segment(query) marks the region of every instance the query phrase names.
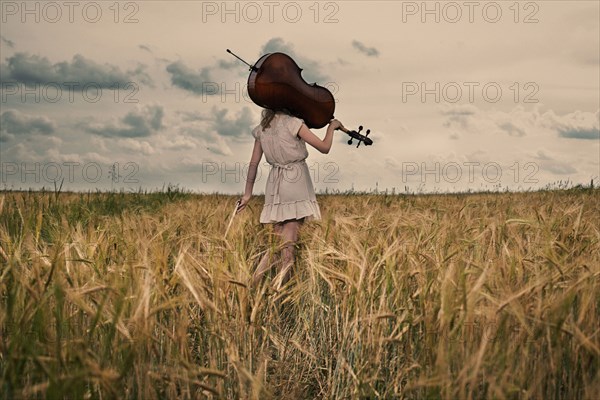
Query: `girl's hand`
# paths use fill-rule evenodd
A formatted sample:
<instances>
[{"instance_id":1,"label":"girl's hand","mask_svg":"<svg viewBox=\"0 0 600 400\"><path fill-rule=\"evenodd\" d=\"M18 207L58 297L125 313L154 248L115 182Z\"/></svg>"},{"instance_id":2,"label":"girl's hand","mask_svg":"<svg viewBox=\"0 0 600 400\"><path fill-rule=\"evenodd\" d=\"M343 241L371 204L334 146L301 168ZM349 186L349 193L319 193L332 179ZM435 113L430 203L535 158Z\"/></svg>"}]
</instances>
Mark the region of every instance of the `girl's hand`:
<instances>
[{"instance_id":1,"label":"girl's hand","mask_svg":"<svg viewBox=\"0 0 600 400\"><path fill-rule=\"evenodd\" d=\"M342 124L339 120L335 119L332 119L329 124L329 128L330 127L334 130L341 129L339 130L344 130L344 128Z\"/></svg>"},{"instance_id":2,"label":"girl's hand","mask_svg":"<svg viewBox=\"0 0 600 400\"><path fill-rule=\"evenodd\" d=\"M237 208L236 210L236 214L243 210L246 206L251 198L251 195L245 195L239 200L238 201L239 203Z\"/></svg>"}]
</instances>

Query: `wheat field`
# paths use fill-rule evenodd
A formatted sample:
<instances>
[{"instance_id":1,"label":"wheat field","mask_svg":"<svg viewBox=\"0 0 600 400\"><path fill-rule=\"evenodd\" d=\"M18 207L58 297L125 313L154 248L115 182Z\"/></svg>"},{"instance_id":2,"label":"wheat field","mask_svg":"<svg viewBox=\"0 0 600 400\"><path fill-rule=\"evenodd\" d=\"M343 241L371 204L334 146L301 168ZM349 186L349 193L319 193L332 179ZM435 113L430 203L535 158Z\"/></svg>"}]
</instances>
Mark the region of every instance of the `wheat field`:
<instances>
[{"instance_id":1,"label":"wheat field","mask_svg":"<svg viewBox=\"0 0 600 400\"><path fill-rule=\"evenodd\" d=\"M272 290L268 276L259 287L248 286L261 253L279 249L270 227L257 223L263 198L254 196L248 209L236 216L227 237L223 238L236 197L221 195L196 195L177 190L160 193L112 193L0 192L0 397L7 399L361 399L597 399L600 393L600 191L589 188L518 193L489 193L450 195L318 195L323 219L303 225L292 278L281 291Z\"/></svg>"}]
</instances>

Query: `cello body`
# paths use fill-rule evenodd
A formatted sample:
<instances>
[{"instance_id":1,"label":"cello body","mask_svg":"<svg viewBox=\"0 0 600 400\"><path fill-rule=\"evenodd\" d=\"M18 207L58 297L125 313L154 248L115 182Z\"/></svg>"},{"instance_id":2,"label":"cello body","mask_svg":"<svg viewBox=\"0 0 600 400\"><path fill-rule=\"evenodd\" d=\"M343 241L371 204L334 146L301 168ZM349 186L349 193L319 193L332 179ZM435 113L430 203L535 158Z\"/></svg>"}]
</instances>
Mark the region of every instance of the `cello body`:
<instances>
[{"instance_id":1,"label":"cello body","mask_svg":"<svg viewBox=\"0 0 600 400\"><path fill-rule=\"evenodd\" d=\"M276 110L287 110L293 115L304 120L305 124L310 128L321 128L328 124L333 118L335 107L335 99L329 90L315 83L309 84L301 77L302 70L290 56L278 52L263 55L252 68L248 80L248 93L253 102L261 107Z\"/></svg>"}]
</instances>

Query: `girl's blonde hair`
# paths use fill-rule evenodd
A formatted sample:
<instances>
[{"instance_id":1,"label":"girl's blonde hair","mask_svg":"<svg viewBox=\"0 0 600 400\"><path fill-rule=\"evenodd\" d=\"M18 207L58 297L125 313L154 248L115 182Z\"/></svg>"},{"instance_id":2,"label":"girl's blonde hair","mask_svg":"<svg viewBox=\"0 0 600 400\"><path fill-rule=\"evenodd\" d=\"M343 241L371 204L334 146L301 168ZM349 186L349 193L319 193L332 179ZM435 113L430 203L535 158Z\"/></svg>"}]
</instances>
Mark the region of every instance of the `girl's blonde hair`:
<instances>
[{"instance_id":1,"label":"girl's blonde hair","mask_svg":"<svg viewBox=\"0 0 600 400\"><path fill-rule=\"evenodd\" d=\"M274 117L276 113L276 111L274 110L265 108L262 112L262 116L260 124L262 128L263 131L270 126L270 124Z\"/></svg>"},{"instance_id":2,"label":"girl's blonde hair","mask_svg":"<svg viewBox=\"0 0 600 400\"><path fill-rule=\"evenodd\" d=\"M286 109L280 109L276 110L265 108L262 112L261 116L261 120L260 124L263 131L267 128L270 127L270 124L277 113L280 113L288 115L292 115L290 111Z\"/></svg>"}]
</instances>

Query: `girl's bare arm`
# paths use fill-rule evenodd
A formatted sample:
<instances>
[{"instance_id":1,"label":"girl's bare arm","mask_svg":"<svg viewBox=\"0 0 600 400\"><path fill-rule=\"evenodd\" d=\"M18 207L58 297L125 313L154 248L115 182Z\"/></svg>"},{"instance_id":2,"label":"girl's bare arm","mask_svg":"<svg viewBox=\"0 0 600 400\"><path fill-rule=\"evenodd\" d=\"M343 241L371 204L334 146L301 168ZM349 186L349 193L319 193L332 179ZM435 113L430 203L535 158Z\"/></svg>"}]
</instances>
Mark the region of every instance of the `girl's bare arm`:
<instances>
[{"instance_id":1,"label":"girl's bare arm","mask_svg":"<svg viewBox=\"0 0 600 400\"><path fill-rule=\"evenodd\" d=\"M322 140L318 137L303 123L298 133L299 137L322 153L328 154L332 146L333 134L335 130L344 126L338 120L334 119L329 123L326 134L324 139Z\"/></svg>"},{"instance_id":2,"label":"girl's bare arm","mask_svg":"<svg viewBox=\"0 0 600 400\"><path fill-rule=\"evenodd\" d=\"M254 147L252 153L251 159L249 165L244 194L241 200L237 210L238 212L245 208L250 199L252 195L254 184L256 179L257 171L260 162L263 154L263 151L259 140L255 139Z\"/></svg>"}]
</instances>

